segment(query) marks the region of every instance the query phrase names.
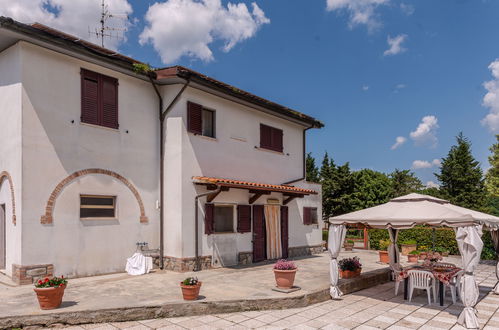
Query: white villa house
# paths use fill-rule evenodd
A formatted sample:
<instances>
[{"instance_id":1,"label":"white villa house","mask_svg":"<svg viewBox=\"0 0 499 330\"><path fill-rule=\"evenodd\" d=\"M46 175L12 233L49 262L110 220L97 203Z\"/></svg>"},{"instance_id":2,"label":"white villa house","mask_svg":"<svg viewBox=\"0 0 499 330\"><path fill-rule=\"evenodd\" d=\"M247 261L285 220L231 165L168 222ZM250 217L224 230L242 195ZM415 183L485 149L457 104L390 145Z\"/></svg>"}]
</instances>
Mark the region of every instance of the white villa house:
<instances>
[{"instance_id":1,"label":"white villa house","mask_svg":"<svg viewBox=\"0 0 499 330\"><path fill-rule=\"evenodd\" d=\"M124 271L127 258L136 251L138 242L146 242L159 267L176 271L188 271L318 253L322 251L321 185L305 181L305 138L307 130L324 126L318 120L181 66L150 70L141 62L37 23L28 25L0 16L0 269L17 283L26 284L43 276L60 275L76 277Z\"/></svg>"}]
</instances>

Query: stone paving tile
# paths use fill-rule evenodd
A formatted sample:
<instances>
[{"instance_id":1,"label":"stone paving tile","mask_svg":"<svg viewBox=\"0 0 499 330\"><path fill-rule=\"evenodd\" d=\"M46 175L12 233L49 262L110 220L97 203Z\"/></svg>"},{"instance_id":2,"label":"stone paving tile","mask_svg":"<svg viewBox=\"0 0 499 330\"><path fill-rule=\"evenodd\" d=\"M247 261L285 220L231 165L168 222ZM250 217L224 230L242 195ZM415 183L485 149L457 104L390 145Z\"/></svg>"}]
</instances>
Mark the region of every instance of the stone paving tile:
<instances>
[{"instance_id":1,"label":"stone paving tile","mask_svg":"<svg viewBox=\"0 0 499 330\"><path fill-rule=\"evenodd\" d=\"M227 327L235 325L235 323L224 319L219 319L217 320L209 323L206 325L211 326L219 329L221 328L223 329Z\"/></svg>"},{"instance_id":2,"label":"stone paving tile","mask_svg":"<svg viewBox=\"0 0 499 330\"><path fill-rule=\"evenodd\" d=\"M158 328L158 330L183 330L186 328L179 327L181 326L173 325L169 325L169 326Z\"/></svg>"},{"instance_id":3,"label":"stone paving tile","mask_svg":"<svg viewBox=\"0 0 499 330\"><path fill-rule=\"evenodd\" d=\"M393 323L388 323L381 321L373 319L371 319L371 320L363 324L367 325L372 326L379 329L385 329L391 326L392 324Z\"/></svg>"},{"instance_id":4,"label":"stone paving tile","mask_svg":"<svg viewBox=\"0 0 499 330\"><path fill-rule=\"evenodd\" d=\"M111 325L119 329L123 329L130 328L132 327L142 325L138 322L136 321L132 321L130 322L121 322L111 323Z\"/></svg>"},{"instance_id":5,"label":"stone paving tile","mask_svg":"<svg viewBox=\"0 0 499 330\"><path fill-rule=\"evenodd\" d=\"M262 327L266 325L265 323L254 319L251 319L244 321L238 324L240 325L249 328L253 328Z\"/></svg>"},{"instance_id":6,"label":"stone paving tile","mask_svg":"<svg viewBox=\"0 0 499 330\"><path fill-rule=\"evenodd\" d=\"M153 329L169 326L174 324L165 319L151 319L153 320L149 320L139 321L139 323L144 324L144 325Z\"/></svg>"},{"instance_id":7,"label":"stone paving tile","mask_svg":"<svg viewBox=\"0 0 499 330\"><path fill-rule=\"evenodd\" d=\"M223 319L227 320L234 323L239 323L248 320L249 318L241 314L228 314L228 315L223 317Z\"/></svg>"},{"instance_id":8,"label":"stone paving tile","mask_svg":"<svg viewBox=\"0 0 499 330\"><path fill-rule=\"evenodd\" d=\"M85 329L90 329L94 330L99 329L99 330L112 329L117 329L117 328L107 323L101 323L97 324L84 324L80 326Z\"/></svg>"}]
</instances>

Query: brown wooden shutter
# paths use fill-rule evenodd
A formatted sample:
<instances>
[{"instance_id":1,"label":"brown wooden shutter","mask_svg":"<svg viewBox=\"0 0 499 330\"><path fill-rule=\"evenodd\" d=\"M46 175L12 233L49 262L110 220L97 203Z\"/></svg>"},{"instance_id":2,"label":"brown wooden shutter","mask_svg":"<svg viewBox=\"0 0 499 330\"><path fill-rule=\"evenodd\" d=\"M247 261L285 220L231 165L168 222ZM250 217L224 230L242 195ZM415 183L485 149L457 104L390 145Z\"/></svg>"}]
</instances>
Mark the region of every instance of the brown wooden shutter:
<instances>
[{"instance_id":1,"label":"brown wooden shutter","mask_svg":"<svg viewBox=\"0 0 499 330\"><path fill-rule=\"evenodd\" d=\"M254 205L253 208L253 262L258 262L266 259L266 233L265 229L264 206L262 205Z\"/></svg>"},{"instance_id":2,"label":"brown wooden shutter","mask_svg":"<svg viewBox=\"0 0 499 330\"><path fill-rule=\"evenodd\" d=\"M102 112L101 125L107 127L117 129L119 128L118 121L118 80L110 77L102 76Z\"/></svg>"},{"instance_id":3,"label":"brown wooden shutter","mask_svg":"<svg viewBox=\"0 0 499 330\"><path fill-rule=\"evenodd\" d=\"M312 223L312 219L311 212L312 214L311 209L313 208L308 207L304 207L303 210L303 223L304 225L308 225Z\"/></svg>"},{"instance_id":4,"label":"brown wooden shutter","mask_svg":"<svg viewBox=\"0 0 499 330\"><path fill-rule=\"evenodd\" d=\"M260 124L260 147L263 148L269 149L271 148L272 128L269 126L262 124Z\"/></svg>"},{"instance_id":5,"label":"brown wooden shutter","mask_svg":"<svg viewBox=\"0 0 499 330\"><path fill-rule=\"evenodd\" d=\"M187 125L188 131L197 134L202 134L202 111L203 107L200 105L192 102L188 102L187 105Z\"/></svg>"},{"instance_id":6,"label":"brown wooden shutter","mask_svg":"<svg viewBox=\"0 0 499 330\"><path fill-rule=\"evenodd\" d=\"M238 205L237 208L238 215L237 230L240 233L244 233L251 232L251 206L249 205Z\"/></svg>"},{"instance_id":7,"label":"brown wooden shutter","mask_svg":"<svg viewBox=\"0 0 499 330\"><path fill-rule=\"evenodd\" d=\"M213 233L214 231L214 204L205 203L205 234L209 235Z\"/></svg>"},{"instance_id":8,"label":"brown wooden shutter","mask_svg":"<svg viewBox=\"0 0 499 330\"><path fill-rule=\"evenodd\" d=\"M81 72L81 122L90 124L99 125L99 79L98 74L93 72L82 69Z\"/></svg>"},{"instance_id":9,"label":"brown wooden shutter","mask_svg":"<svg viewBox=\"0 0 499 330\"><path fill-rule=\"evenodd\" d=\"M272 128L272 149L276 151L281 152L283 151L283 131L280 129Z\"/></svg>"},{"instance_id":10,"label":"brown wooden shutter","mask_svg":"<svg viewBox=\"0 0 499 330\"><path fill-rule=\"evenodd\" d=\"M289 235L288 226L289 222L288 213L288 207L286 206L281 206L281 235L282 257L284 258L288 258Z\"/></svg>"}]
</instances>

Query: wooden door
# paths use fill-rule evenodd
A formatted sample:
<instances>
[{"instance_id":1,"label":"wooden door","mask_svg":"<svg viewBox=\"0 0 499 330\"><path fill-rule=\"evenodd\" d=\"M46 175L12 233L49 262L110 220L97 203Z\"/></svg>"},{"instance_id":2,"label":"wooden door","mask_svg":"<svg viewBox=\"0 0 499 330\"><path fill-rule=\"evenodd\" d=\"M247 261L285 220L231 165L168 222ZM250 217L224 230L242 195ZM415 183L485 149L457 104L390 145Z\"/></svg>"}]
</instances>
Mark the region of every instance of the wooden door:
<instances>
[{"instance_id":1,"label":"wooden door","mask_svg":"<svg viewBox=\"0 0 499 330\"><path fill-rule=\"evenodd\" d=\"M0 205L0 269L5 269L6 267L6 221L5 208L5 204L1 204L3 205Z\"/></svg>"},{"instance_id":2,"label":"wooden door","mask_svg":"<svg viewBox=\"0 0 499 330\"><path fill-rule=\"evenodd\" d=\"M282 258L288 258L288 246L289 236L288 227L288 207L286 206L281 206L281 240L282 254Z\"/></svg>"},{"instance_id":3,"label":"wooden door","mask_svg":"<svg viewBox=\"0 0 499 330\"><path fill-rule=\"evenodd\" d=\"M265 227L264 206L262 205L254 205L253 208L253 262L257 262L262 261L266 259L266 231Z\"/></svg>"}]
</instances>

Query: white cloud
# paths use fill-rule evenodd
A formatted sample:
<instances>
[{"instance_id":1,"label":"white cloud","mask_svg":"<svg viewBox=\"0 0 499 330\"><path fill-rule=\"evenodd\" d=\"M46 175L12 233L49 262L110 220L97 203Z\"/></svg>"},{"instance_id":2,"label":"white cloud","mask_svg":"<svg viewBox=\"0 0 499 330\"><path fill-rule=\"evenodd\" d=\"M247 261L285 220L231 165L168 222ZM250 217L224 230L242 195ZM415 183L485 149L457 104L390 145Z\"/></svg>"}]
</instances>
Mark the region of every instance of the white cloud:
<instances>
[{"instance_id":1,"label":"white cloud","mask_svg":"<svg viewBox=\"0 0 499 330\"><path fill-rule=\"evenodd\" d=\"M440 186L436 183L432 181L428 181L426 184L426 187L429 188L439 188Z\"/></svg>"},{"instance_id":2,"label":"white cloud","mask_svg":"<svg viewBox=\"0 0 499 330\"><path fill-rule=\"evenodd\" d=\"M415 11L415 9L413 5L404 3L401 3L400 6L401 9L404 14L408 16L412 15Z\"/></svg>"},{"instance_id":3,"label":"white cloud","mask_svg":"<svg viewBox=\"0 0 499 330\"><path fill-rule=\"evenodd\" d=\"M414 141L416 145L428 145L431 147L436 147L438 140L436 136L436 132L439 127L438 124L438 120L434 115L430 115L422 118L422 122L418 126L414 132L410 132L410 138Z\"/></svg>"},{"instance_id":4,"label":"white cloud","mask_svg":"<svg viewBox=\"0 0 499 330\"><path fill-rule=\"evenodd\" d=\"M405 34L400 34L392 38L392 37L388 36L387 38L387 42L389 46L389 49L385 50L384 55L385 56L390 56L399 54L406 51L407 49L403 47L402 48L402 43L407 39L407 35Z\"/></svg>"},{"instance_id":5,"label":"white cloud","mask_svg":"<svg viewBox=\"0 0 499 330\"><path fill-rule=\"evenodd\" d=\"M398 136L396 139L396 143L391 146L391 150L394 150L403 145L407 140L408 139L402 136Z\"/></svg>"},{"instance_id":6,"label":"white cloud","mask_svg":"<svg viewBox=\"0 0 499 330\"><path fill-rule=\"evenodd\" d=\"M0 15L10 17L24 23L31 23L38 22L89 41L96 43L100 45L100 39L94 34L89 35L89 29L92 31L100 25L101 9L101 1L75 0L24 0L20 1L4 0L0 0ZM108 8L111 13L129 15L133 12L132 7L127 0L107 0ZM109 27L114 28L128 28L132 23L118 19L111 18L107 22ZM105 48L117 49L119 45L125 39L107 38L105 41Z\"/></svg>"},{"instance_id":7,"label":"white cloud","mask_svg":"<svg viewBox=\"0 0 499 330\"><path fill-rule=\"evenodd\" d=\"M363 85L362 88L363 91L368 91L370 87L367 85Z\"/></svg>"},{"instance_id":8,"label":"white cloud","mask_svg":"<svg viewBox=\"0 0 499 330\"><path fill-rule=\"evenodd\" d=\"M483 99L482 105L490 110L486 117L482 119L481 123L485 126L487 126L491 132L495 133L499 133L499 59L495 59L488 67L491 72L494 79L486 82L483 85L487 92Z\"/></svg>"},{"instance_id":9,"label":"white cloud","mask_svg":"<svg viewBox=\"0 0 499 330\"><path fill-rule=\"evenodd\" d=\"M214 59L210 44L217 40L224 42L223 50L228 53L236 44L254 36L262 25L270 23L270 21L256 3L252 2L252 11L243 3L234 4L229 2L226 7L222 5L221 0L168 0L164 2L158 2L150 6L145 16L147 25L140 35L139 40L142 45L151 43L165 64L174 62L183 56L198 58L204 61L210 61Z\"/></svg>"},{"instance_id":10,"label":"white cloud","mask_svg":"<svg viewBox=\"0 0 499 330\"><path fill-rule=\"evenodd\" d=\"M407 87L405 84L398 84L394 87L397 89L403 89Z\"/></svg>"},{"instance_id":11,"label":"white cloud","mask_svg":"<svg viewBox=\"0 0 499 330\"><path fill-rule=\"evenodd\" d=\"M349 15L349 26L352 28L358 25L365 25L370 33L381 26L381 22L377 19L375 10L377 6L389 4L389 0L327 0L327 11L346 11Z\"/></svg>"},{"instance_id":12,"label":"white cloud","mask_svg":"<svg viewBox=\"0 0 499 330\"><path fill-rule=\"evenodd\" d=\"M435 159L431 161L432 162L421 160L417 160L413 161L412 165L412 169L423 169L427 168L438 167L441 165L441 161L439 159Z\"/></svg>"}]
</instances>

